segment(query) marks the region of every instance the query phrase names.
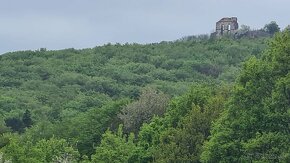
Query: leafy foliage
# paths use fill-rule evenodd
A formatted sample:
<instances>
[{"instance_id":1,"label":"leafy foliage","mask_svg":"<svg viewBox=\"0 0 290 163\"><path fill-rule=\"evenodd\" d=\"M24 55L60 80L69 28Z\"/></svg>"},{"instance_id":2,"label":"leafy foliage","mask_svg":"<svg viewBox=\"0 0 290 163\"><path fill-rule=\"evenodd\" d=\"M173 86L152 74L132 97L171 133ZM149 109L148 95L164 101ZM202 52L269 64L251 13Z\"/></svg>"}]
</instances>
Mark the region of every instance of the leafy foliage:
<instances>
[{"instance_id":1,"label":"leafy foliage","mask_svg":"<svg viewBox=\"0 0 290 163\"><path fill-rule=\"evenodd\" d=\"M153 116L161 116L165 113L167 105L169 101L169 97L161 92L158 93L157 91L151 88L147 88L142 91L139 100L129 104L121 110L121 112L118 116L123 122L125 128L127 132L137 132L143 123L147 123L151 120Z\"/></svg>"},{"instance_id":2,"label":"leafy foliage","mask_svg":"<svg viewBox=\"0 0 290 163\"><path fill-rule=\"evenodd\" d=\"M270 23L265 25L264 30L269 33L272 34L273 34L280 31L280 29L278 25L275 21L271 21Z\"/></svg>"},{"instance_id":3,"label":"leafy foliage","mask_svg":"<svg viewBox=\"0 0 290 163\"><path fill-rule=\"evenodd\" d=\"M68 160L71 162L75 162L78 157L78 152L76 151L70 146L67 143L64 139L59 139L52 138L48 140L43 139L39 141L36 143L34 143L28 140L29 141L21 140L21 138L18 138L14 136L9 140L9 144L7 145L2 149L4 153L4 159L7 160L18 163L24 163L51 162L61 160Z\"/></svg>"},{"instance_id":4,"label":"leafy foliage","mask_svg":"<svg viewBox=\"0 0 290 163\"><path fill-rule=\"evenodd\" d=\"M189 162L244 161L253 154L262 154L251 160L266 162L269 156L278 156L275 161L288 161L289 155L289 124L289 64L289 35L285 33L276 35L275 40L271 42L265 55L261 56L261 52L268 46L266 37L252 38L243 37L236 39L228 37L210 38L206 35L186 37L179 40L144 45L136 44L108 44L89 49L69 49L54 51L43 49L35 51L24 51L9 53L0 56L0 152L5 160L16 162L154 162ZM241 72L241 65L245 66Z\"/></svg>"},{"instance_id":5,"label":"leafy foliage","mask_svg":"<svg viewBox=\"0 0 290 163\"><path fill-rule=\"evenodd\" d=\"M106 131L103 135L103 137L100 146L96 148L96 154L92 156L92 162L100 163L102 162L107 163L105 162L119 163L128 162L129 158L133 156L136 149L136 146L133 141L134 141L134 134L130 134L128 138L126 138L126 135L123 135L122 126L121 124L116 135L109 131Z\"/></svg>"},{"instance_id":6,"label":"leafy foliage","mask_svg":"<svg viewBox=\"0 0 290 163\"><path fill-rule=\"evenodd\" d=\"M289 110L289 88L287 83L289 83L290 39L290 32L285 32L277 35L274 40L270 43L270 48L261 60L253 58L246 63L235 87L234 93L227 108L223 114L213 127L209 142L206 143L204 147L205 149L202 155L202 162L280 162L288 162L290 158L289 156L290 132L289 123L290 119Z\"/></svg>"}]
</instances>

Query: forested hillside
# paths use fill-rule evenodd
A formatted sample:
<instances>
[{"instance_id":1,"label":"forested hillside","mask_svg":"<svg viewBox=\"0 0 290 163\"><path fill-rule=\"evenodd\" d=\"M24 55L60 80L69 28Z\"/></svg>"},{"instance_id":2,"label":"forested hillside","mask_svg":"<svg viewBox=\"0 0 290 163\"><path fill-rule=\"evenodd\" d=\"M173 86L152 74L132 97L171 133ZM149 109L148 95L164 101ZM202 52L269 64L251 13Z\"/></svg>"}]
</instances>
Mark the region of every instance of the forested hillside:
<instances>
[{"instance_id":1,"label":"forested hillside","mask_svg":"<svg viewBox=\"0 0 290 163\"><path fill-rule=\"evenodd\" d=\"M290 118L289 109L290 87L289 83L290 47L289 31L277 34L271 42L269 37L248 38L244 37L237 39L229 37L216 38L200 37L188 37L175 41L143 45L137 44L110 44L82 50L70 49L51 51L42 48L36 51L24 51L8 53L0 56L0 151L3 159L14 162L29 163L66 161L73 162L215 162L223 161L228 162L258 161L267 162L277 161L286 162L290 160Z\"/></svg>"}]
</instances>

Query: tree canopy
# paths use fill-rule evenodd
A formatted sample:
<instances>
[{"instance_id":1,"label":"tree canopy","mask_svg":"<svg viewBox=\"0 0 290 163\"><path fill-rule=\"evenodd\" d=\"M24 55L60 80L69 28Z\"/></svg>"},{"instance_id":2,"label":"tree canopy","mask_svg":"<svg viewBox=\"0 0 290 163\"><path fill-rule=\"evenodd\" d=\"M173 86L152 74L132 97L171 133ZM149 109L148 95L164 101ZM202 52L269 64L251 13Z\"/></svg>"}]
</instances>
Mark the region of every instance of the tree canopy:
<instances>
[{"instance_id":1,"label":"tree canopy","mask_svg":"<svg viewBox=\"0 0 290 163\"><path fill-rule=\"evenodd\" d=\"M0 161L25 162L189 162L290 162L290 125L289 107L290 103L290 35L288 29L278 33L279 27L273 30L272 25L265 25L265 30L273 31L274 37L246 37L236 38L227 36L219 38L211 38L205 35L185 37L176 41L147 44L109 44L81 50L67 49L54 51L43 49L32 51L23 51L8 53L0 56ZM244 26L245 30L251 30Z\"/></svg>"},{"instance_id":2,"label":"tree canopy","mask_svg":"<svg viewBox=\"0 0 290 163\"><path fill-rule=\"evenodd\" d=\"M290 150L290 126L289 128L290 117L289 112L290 108L289 93L290 51L290 32L285 32L277 35L274 40L270 42L270 47L265 53L262 59L253 58L246 62L235 86L234 92L228 106L214 125L211 132L210 140L204 146L205 150L202 154L202 161L207 162L289 162L290 158L289 152Z\"/></svg>"}]
</instances>

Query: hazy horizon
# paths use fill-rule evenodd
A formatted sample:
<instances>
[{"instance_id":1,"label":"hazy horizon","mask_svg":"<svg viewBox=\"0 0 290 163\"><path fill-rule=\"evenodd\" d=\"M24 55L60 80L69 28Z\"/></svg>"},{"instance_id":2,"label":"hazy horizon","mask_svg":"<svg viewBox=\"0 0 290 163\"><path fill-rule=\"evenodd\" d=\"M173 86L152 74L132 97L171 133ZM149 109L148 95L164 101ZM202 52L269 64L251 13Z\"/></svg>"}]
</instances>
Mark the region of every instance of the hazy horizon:
<instances>
[{"instance_id":1,"label":"hazy horizon","mask_svg":"<svg viewBox=\"0 0 290 163\"><path fill-rule=\"evenodd\" d=\"M226 0L166 0L138 0L140 1L126 0L121 1L113 0L64 0L60 1L52 0L48 1L40 0L25 0L27 1L14 0L10 1L0 2L0 19L1 23L0 30L0 54L12 51L25 50L35 50L41 48L46 48L49 50L53 50L69 48L90 48L108 43L141 43L141 44L175 40L185 36L204 34L208 34L214 31L215 23L223 17L238 17L239 25L247 25L254 29L260 29L266 24L275 20L282 30L289 24L290 16L288 6L290 6L290 1L284 0L258 0L254 1L246 0L238 0L234 1Z\"/></svg>"}]
</instances>

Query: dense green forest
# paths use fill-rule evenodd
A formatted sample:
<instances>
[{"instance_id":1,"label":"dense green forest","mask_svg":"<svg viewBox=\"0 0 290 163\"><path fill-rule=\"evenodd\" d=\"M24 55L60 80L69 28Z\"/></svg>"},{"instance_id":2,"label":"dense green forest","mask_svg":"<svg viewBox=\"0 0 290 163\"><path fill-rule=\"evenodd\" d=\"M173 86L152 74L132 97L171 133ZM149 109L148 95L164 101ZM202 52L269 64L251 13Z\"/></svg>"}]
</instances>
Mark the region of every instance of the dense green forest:
<instances>
[{"instance_id":1,"label":"dense green forest","mask_svg":"<svg viewBox=\"0 0 290 163\"><path fill-rule=\"evenodd\" d=\"M60 162L178 162L290 162L290 32L286 29L272 36L256 37L242 37L236 38L229 36L214 38L204 35L187 37L174 41L149 44L109 44L88 49L77 50L73 48L55 51L42 48L36 51L23 51L7 53L0 56L0 159L19 163Z\"/></svg>"}]
</instances>

